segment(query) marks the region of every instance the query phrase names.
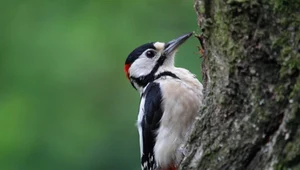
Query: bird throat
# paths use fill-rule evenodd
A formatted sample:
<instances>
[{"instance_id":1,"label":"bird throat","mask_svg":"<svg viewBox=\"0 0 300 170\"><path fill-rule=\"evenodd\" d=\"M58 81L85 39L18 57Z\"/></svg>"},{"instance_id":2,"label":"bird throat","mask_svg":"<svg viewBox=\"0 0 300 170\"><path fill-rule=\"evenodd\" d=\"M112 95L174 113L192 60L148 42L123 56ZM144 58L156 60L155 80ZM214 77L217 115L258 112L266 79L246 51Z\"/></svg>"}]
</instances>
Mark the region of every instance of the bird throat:
<instances>
[{"instance_id":1,"label":"bird throat","mask_svg":"<svg viewBox=\"0 0 300 170\"><path fill-rule=\"evenodd\" d=\"M166 72L162 72L155 76L154 74L148 74L147 76L143 76L138 78L131 77L131 81L134 81L138 86L142 87L146 87L148 83L153 82L153 81L165 76L167 76L178 79L180 78L173 73L168 71L164 71ZM132 84L134 88L136 88L133 83Z\"/></svg>"},{"instance_id":2,"label":"bird throat","mask_svg":"<svg viewBox=\"0 0 300 170\"><path fill-rule=\"evenodd\" d=\"M157 72L160 66L162 66L165 60L166 60L166 56L164 55L163 55L157 60L156 64L153 68L150 73L144 76L137 77L129 76L129 72L128 71L130 67L130 64L126 64L124 69L126 74L127 76L128 74L128 78L131 82L132 86L136 89L140 87L144 87L143 88L147 86L147 84L154 81L155 80L165 76L169 76L173 78L180 79L173 73L168 71L162 72L157 75L155 75ZM139 87L136 87L135 84L139 86Z\"/></svg>"},{"instance_id":3,"label":"bird throat","mask_svg":"<svg viewBox=\"0 0 300 170\"><path fill-rule=\"evenodd\" d=\"M163 54L157 61L155 65L149 74L145 75L146 76L134 77L130 76L131 83L135 89L136 88L138 87L135 87L132 81L134 81L137 85L141 87L145 87L149 82L153 82L156 78L155 74L158 70L160 66L162 66L166 58L165 54L164 56Z\"/></svg>"}]
</instances>

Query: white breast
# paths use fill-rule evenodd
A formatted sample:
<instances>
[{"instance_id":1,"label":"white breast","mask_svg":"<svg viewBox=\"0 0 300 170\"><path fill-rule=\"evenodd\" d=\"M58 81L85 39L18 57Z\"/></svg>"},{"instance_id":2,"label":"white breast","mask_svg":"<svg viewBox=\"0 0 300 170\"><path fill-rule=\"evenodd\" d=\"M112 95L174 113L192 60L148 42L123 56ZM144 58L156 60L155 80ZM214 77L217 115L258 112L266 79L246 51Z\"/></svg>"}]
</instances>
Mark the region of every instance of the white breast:
<instances>
[{"instance_id":1,"label":"white breast","mask_svg":"<svg viewBox=\"0 0 300 170\"><path fill-rule=\"evenodd\" d=\"M154 149L155 156L157 162L160 167L167 167L171 163L178 163L182 158L182 154L179 150L182 144L184 144L187 138L189 133L188 133L199 111L202 104L202 84L191 74L184 74L184 78L180 73L176 74L181 80L168 77L164 79L156 80L159 82L163 92L163 107L164 112L161 121L160 127L157 133L156 143ZM184 81L185 79L190 81Z\"/></svg>"}]
</instances>

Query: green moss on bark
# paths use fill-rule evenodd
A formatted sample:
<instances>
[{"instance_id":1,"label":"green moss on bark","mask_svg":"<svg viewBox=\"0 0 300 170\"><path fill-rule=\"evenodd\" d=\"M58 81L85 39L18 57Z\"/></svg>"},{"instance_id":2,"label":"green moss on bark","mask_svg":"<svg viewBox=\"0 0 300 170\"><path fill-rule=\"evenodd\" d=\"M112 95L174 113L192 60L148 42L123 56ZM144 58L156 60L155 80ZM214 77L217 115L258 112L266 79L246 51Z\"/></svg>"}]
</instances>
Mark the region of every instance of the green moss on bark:
<instances>
[{"instance_id":1,"label":"green moss on bark","mask_svg":"<svg viewBox=\"0 0 300 170\"><path fill-rule=\"evenodd\" d=\"M205 9L204 15L198 10L198 15L206 16L205 20L201 19L200 26L204 31L207 37L206 50L207 54L205 63L207 77L206 81L205 106L200 112L187 148L189 152L182 164L182 169L265 169L272 168L279 169L300 168L299 137L300 113L300 18L300 1L296 0L210 0L196 0L196 4L204 4L197 9Z\"/></svg>"}]
</instances>

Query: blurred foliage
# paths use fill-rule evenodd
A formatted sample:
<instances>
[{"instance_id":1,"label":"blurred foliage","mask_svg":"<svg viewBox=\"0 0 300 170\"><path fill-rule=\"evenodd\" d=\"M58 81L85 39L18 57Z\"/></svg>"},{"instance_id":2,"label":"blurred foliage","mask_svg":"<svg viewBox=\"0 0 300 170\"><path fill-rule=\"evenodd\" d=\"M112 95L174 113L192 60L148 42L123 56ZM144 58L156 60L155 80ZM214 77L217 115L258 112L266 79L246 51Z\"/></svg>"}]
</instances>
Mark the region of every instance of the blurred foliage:
<instances>
[{"instance_id":1,"label":"blurred foliage","mask_svg":"<svg viewBox=\"0 0 300 170\"><path fill-rule=\"evenodd\" d=\"M135 47L150 41L168 41L190 31L197 30L196 17L193 7L193 1L187 0L168 0L120 1L88 0L84 1L74 0L1 0L0 5L0 116L0 170L7 170L113 170L140 170L138 135L135 125L139 101L139 96L124 76L123 69L124 62L127 56ZM196 39L191 39L181 47L175 64L189 69L200 77L200 62L196 47L198 43Z\"/></svg>"}]
</instances>

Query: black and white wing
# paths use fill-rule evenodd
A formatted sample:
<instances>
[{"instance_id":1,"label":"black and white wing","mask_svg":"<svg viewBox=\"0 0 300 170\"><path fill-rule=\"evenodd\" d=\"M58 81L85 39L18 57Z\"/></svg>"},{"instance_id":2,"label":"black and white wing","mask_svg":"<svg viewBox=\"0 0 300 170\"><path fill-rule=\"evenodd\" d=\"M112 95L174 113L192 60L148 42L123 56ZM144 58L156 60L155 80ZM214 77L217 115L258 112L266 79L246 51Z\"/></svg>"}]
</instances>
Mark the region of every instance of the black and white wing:
<instances>
[{"instance_id":1,"label":"black and white wing","mask_svg":"<svg viewBox=\"0 0 300 170\"><path fill-rule=\"evenodd\" d=\"M153 83L149 83L144 92L142 96L142 99L140 105L140 109L138 119L138 125L140 138L141 160L141 165L143 170L152 170L156 168L157 167L155 159L154 150L155 143L156 139L156 131L158 130L161 117L162 117L163 111L161 107L162 100L162 96L160 86L158 83L152 82Z\"/></svg>"}]
</instances>

